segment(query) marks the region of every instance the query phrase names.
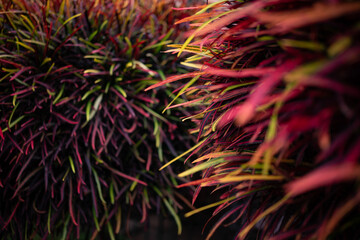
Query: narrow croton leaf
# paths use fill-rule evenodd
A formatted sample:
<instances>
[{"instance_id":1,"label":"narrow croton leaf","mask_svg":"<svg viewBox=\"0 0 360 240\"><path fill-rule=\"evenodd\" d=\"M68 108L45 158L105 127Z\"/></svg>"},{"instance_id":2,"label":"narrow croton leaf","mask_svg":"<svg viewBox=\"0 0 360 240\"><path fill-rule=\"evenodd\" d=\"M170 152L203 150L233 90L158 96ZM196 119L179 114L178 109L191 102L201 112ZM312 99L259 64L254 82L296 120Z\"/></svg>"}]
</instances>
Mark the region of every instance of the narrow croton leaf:
<instances>
[{"instance_id":1,"label":"narrow croton leaf","mask_svg":"<svg viewBox=\"0 0 360 240\"><path fill-rule=\"evenodd\" d=\"M300 9L299 10L285 11L281 13L265 12L260 12L253 14L262 22L269 23L275 26L274 30L277 31L285 32L308 25L309 25L340 17L340 16L354 13L359 12L360 8L360 4L355 2L340 2L336 4L326 4L319 2L309 7Z\"/></svg>"},{"instance_id":2,"label":"narrow croton leaf","mask_svg":"<svg viewBox=\"0 0 360 240\"><path fill-rule=\"evenodd\" d=\"M150 90L166 84L171 83L175 81L181 80L181 79L194 77L202 74L199 72L193 72L191 73L187 73L180 75L176 75L169 77L165 80L157 83L153 85L152 85L145 89L145 91L149 91Z\"/></svg>"},{"instance_id":3,"label":"narrow croton leaf","mask_svg":"<svg viewBox=\"0 0 360 240\"><path fill-rule=\"evenodd\" d=\"M263 6L265 6L266 2L260 1L256 1L254 2L246 5L241 7L242 8L237 8L232 11L231 10L227 12L225 16L219 19L219 20L209 24L201 29L202 30L196 31L196 35L200 36L211 33L211 32L220 30L230 24L237 20L247 16L255 14L259 12Z\"/></svg>"},{"instance_id":4,"label":"narrow croton leaf","mask_svg":"<svg viewBox=\"0 0 360 240\"><path fill-rule=\"evenodd\" d=\"M327 222L325 221L320 231L319 239L326 239L328 235L330 235L334 230L335 232L335 228L344 217L348 214L359 204L360 200L360 196L359 191L356 195L346 202L336 210Z\"/></svg>"},{"instance_id":5,"label":"narrow croton leaf","mask_svg":"<svg viewBox=\"0 0 360 240\"><path fill-rule=\"evenodd\" d=\"M324 187L341 182L346 181L352 181L358 179L360 175L360 167L350 163L345 163L341 164L330 164L332 165L322 167L314 171L303 177L288 184L287 191L293 196L294 196L316 189L320 187Z\"/></svg>"}]
</instances>

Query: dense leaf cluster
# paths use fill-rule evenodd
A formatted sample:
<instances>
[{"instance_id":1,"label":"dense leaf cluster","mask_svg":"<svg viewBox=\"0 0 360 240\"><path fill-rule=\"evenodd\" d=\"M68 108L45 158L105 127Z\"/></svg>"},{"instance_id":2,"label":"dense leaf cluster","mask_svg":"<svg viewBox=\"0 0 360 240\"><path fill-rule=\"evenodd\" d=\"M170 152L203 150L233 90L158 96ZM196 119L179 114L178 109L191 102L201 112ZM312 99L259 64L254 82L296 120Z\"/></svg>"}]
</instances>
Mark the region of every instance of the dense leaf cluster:
<instances>
[{"instance_id":1,"label":"dense leaf cluster","mask_svg":"<svg viewBox=\"0 0 360 240\"><path fill-rule=\"evenodd\" d=\"M178 200L184 198L172 187L183 180L170 171L158 172L161 165L185 149L190 140L178 126L175 118L179 111L168 111L162 116L161 112L170 92L156 90L144 93L143 89L176 70L175 57L167 56L161 52L164 46L180 38L181 28L172 24L183 13L172 13L171 8L176 4L172 1L0 1L0 160L0 238L10 236L14 239L28 239L38 235L42 237L61 235L65 238L79 237L80 232L87 234L87 238L94 237L104 228L111 240L125 226L122 220L129 217L132 208L132 216L144 223L150 208L158 212L163 210L174 217L180 232L181 228L177 212L181 205Z\"/></svg>"},{"instance_id":2,"label":"dense leaf cluster","mask_svg":"<svg viewBox=\"0 0 360 240\"><path fill-rule=\"evenodd\" d=\"M217 206L213 213L217 221L209 232L208 239L219 226L236 222L238 230L237 239L254 239L257 233L260 239L324 239L328 237L336 239L357 239L360 234L358 229L360 193L359 185L360 167L360 98L359 78L360 74L360 32L359 23L360 3L355 1L299 1L295 0L263 1L227 1L223 0L199 7L197 13L178 22L192 22L194 29L189 31L187 40L181 45L172 45L170 52L189 55L183 64L196 70L192 72L172 77L147 89L190 77L178 93L187 95L189 102L167 107L204 106L201 111L187 117L197 123L198 144L192 149L192 153L198 152L201 156L192 162L197 165L179 175L184 176L200 172L201 178L182 186L197 185L193 199L193 203L203 187L213 186L215 193L221 193L219 200L189 213L189 215Z\"/></svg>"}]
</instances>

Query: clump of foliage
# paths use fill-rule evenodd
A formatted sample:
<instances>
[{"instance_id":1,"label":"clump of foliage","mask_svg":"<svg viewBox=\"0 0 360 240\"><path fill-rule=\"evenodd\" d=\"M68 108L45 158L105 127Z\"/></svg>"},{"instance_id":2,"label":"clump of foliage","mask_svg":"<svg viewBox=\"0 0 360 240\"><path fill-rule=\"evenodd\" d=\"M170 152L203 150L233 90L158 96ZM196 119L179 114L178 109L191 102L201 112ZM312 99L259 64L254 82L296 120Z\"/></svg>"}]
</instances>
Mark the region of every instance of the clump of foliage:
<instances>
[{"instance_id":1,"label":"clump of foliage","mask_svg":"<svg viewBox=\"0 0 360 240\"><path fill-rule=\"evenodd\" d=\"M183 64L188 67L195 68L193 72L176 76L154 85L150 89L185 78L191 78L179 91L178 95L185 94L190 101L166 107L204 106L201 111L186 117L197 123L198 144L162 168L191 152L189 158L196 152L201 156L192 162L196 166L178 175L183 176L200 174L201 178L181 186L196 185L197 189L193 197L193 204L202 188L213 187L213 191L220 194L219 200L188 213L188 216L209 208L217 207L213 213L213 218L217 220L209 232L208 239L220 225L236 223L238 227L236 238L283 239L355 239L359 238L360 168L360 89L358 79L360 75L360 3L355 1L306 1L291 0L269 1L245 1L224 0L204 6L199 6L197 13L178 22L191 22L194 27L183 45L170 45L173 53L191 53Z\"/></svg>"},{"instance_id":2,"label":"clump of foliage","mask_svg":"<svg viewBox=\"0 0 360 240\"><path fill-rule=\"evenodd\" d=\"M125 226L124 219L132 215L139 221L144 222L150 209L173 216L181 233L181 225L177 213L185 199L173 186L184 180L173 174L171 169L165 172L157 171L161 165L187 148L191 139L184 136L185 131L174 124L180 111L174 111L161 115L161 107L168 97L169 91L142 91L157 79L177 70L175 58L161 53L164 46L180 38L181 27L172 24L184 14L172 11L173 6L183 6L184 2L163 0L117 1L60 0L56 1L11 1L1 0L0 5L0 115L0 234L3 239L10 235L13 239L31 239L36 236L61 236L65 239L79 238L81 232L88 239L94 239L100 231L108 239L113 239Z\"/></svg>"}]
</instances>

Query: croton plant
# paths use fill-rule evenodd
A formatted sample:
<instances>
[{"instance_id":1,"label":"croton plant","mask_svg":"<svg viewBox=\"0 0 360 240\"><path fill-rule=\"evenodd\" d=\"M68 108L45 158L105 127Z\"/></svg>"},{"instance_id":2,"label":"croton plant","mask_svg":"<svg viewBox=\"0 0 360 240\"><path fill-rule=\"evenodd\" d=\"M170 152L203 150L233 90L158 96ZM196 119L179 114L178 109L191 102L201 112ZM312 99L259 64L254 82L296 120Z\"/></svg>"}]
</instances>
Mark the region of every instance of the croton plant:
<instances>
[{"instance_id":1,"label":"croton plant","mask_svg":"<svg viewBox=\"0 0 360 240\"><path fill-rule=\"evenodd\" d=\"M188 22L193 26L183 44L172 44L170 53L187 56L182 64L192 72L174 75L148 88L150 90L172 82L188 79L177 91L174 100L186 95L187 102L169 103L166 109L200 106L200 111L184 116L184 120L190 119L198 125L193 131L197 136L199 143L163 166L162 170L186 155L194 167L179 174L180 177L191 175L194 180L179 187L193 185L197 187L192 202L196 204L197 197L205 187L213 191L210 204L189 212L187 216L215 207L210 223L207 239L211 237L216 229L222 225L232 225L237 231L235 238L241 239L358 239L360 235L359 227L360 219L360 95L360 5L359 1L333 0L256 0L250 1L223 0L196 7L196 13L177 22L177 24ZM177 9L186 12L187 8Z\"/></svg>"},{"instance_id":2,"label":"croton plant","mask_svg":"<svg viewBox=\"0 0 360 240\"><path fill-rule=\"evenodd\" d=\"M178 127L178 116L186 114L185 110L168 111L162 115L163 106L172 93L168 90L142 91L156 80L178 71L176 57L162 53L165 45L179 40L184 26L172 24L187 14L172 11L172 7L184 7L183 1L157 0L120 1L102 0L56 0L52 1L28 0L0 0L0 225L0 239L33 239L34 237L72 239L81 235L94 240L100 231L104 239L113 239L127 226L129 217L144 223L150 210L164 213L173 217L181 233L181 225L177 211L187 202L182 192L173 187L185 180L175 175L171 169L165 172L158 171L162 164L191 146L192 138L185 134L184 124ZM177 173L184 165L179 164Z\"/></svg>"}]
</instances>

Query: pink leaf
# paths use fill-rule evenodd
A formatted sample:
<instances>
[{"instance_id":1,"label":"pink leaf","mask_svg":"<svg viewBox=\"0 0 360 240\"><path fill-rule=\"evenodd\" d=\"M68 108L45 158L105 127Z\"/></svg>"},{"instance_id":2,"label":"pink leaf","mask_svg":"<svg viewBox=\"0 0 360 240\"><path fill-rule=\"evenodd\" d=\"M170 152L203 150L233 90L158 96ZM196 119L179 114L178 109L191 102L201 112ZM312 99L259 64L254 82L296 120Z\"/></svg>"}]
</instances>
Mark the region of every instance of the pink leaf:
<instances>
[{"instance_id":1,"label":"pink leaf","mask_svg":"<svg viewBox=\"0 0 360 240\"><path fill-rule=\"evenodd\" d=\"M222 118L219 122L218 127L220 128L229 123L235 120L235 124L238 126L242 126L248 122L252 119L255 113L256 109L264 100L267 95L282 79L283 75L287 73L294 68L300 63L300 60L289 60L275 70L276 69L270 68L248 69L244 69L238 72L237 73L239 77L243 75L242 77L247 76L255 76L258 74L263 77L256 86L254 90L245 102L242 104L234 107L224 114ZM233 73L235 77L235 71L231 70L214 70L210 71L215 75L222 74L221 76L225 76L227 72L227 78ZM204 70L208 71L209 67Z\"/></svg>"},{"instance_id":2,"label":"pink leaf","mask_svg":"<svg viewBox=\"0 0 360 240\"><path fill-rule=\"evenodd\" d=\"M241 106L235 106L226 112L221 118L217 126L218 129L220 129L224 127L226 125L234 121L236 115L237 115L241 108Z\"/></svg>"},{"instance_id":3,"label":"pink leaf","mask_svg":"<svg viewBox=\"0 0 360 240\"><path fill-rule=\"evenodd\" d=\"M282 32L312 24L325 21L355 12L360 11L360 3L352 2L354 3L330 4L315 4L310 8L303 9L294 11L282 12L260 12L255 15L256 18L263 22L266 22L274 25L277 32Z\"/></svg>"},{"instance_id":4,"label":"pink leaf","mask_svg":"<svg viewBox=\"0 0 360 240\"><path fill-rule=\"evenodd\" d=\"M234 78L254 77L260 77L269 74L273 73L275 70L275 68L253 68L238 70L221 69L212 67L207 67L202 71L205 73L218 76Z\"/></svg>"},{"instance_id":5,"label":"pink leaf","mask_svg":"<svg viewBox=\"0 0 360 240\"><path fill-rule=\"evenodd\" d=\"M17 72L14 76L11 77L10 81L14 80L16 78L22 74L22 73L31 69L33 69L33 67L25 67L23 68Z\"/></svg>"},{"instance_id":6,"label":"pink leaf","mask_svg":"<svg viewBox=\"0 0 360 240\"><path fill-rule=\"evenodd\" d=\"M351 163L343 163L341 164L333 164L324 166L290 183L286 186L286 190L293 196L296 196L303 193L322 187L341 182L346 181L350 181L354 179L359 178L360 174L360 166L357 166Z\"/></svg>"}]
</instances>

